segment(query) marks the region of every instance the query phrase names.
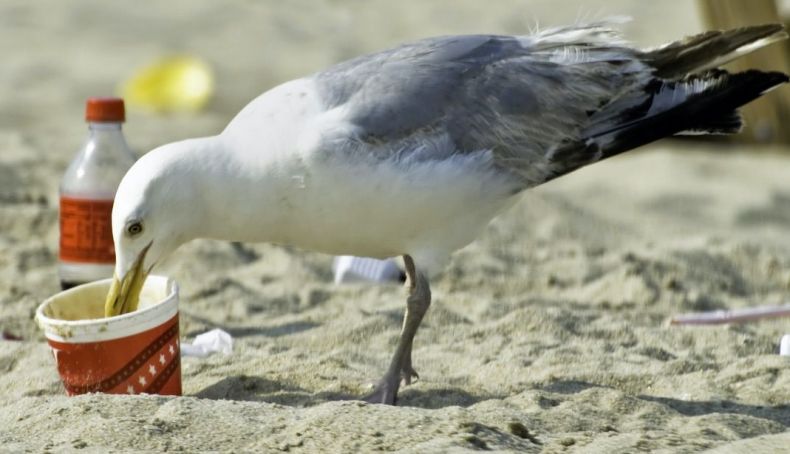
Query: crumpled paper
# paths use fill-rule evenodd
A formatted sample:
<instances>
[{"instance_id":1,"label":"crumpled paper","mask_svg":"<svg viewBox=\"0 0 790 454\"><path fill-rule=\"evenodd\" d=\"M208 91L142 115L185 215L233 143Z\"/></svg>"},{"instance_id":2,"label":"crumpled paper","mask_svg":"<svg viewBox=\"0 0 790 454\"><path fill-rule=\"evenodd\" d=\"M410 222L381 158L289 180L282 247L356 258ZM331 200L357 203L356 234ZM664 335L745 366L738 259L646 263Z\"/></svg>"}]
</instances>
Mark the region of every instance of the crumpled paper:
<instances>
[{"instance_id":1,"label":"crumpled paper","mask_svg":"<svg viewBox=\"0 0 790 454\"><path fill-rule=\"evenodd\" d=\"M181 343L181 356L205 357L216 352L228 355L232 353L233 345L233 339L230 334L221 329L217 328L202 334L198 335L192 343Z\"/></svg>"}]
</instances>

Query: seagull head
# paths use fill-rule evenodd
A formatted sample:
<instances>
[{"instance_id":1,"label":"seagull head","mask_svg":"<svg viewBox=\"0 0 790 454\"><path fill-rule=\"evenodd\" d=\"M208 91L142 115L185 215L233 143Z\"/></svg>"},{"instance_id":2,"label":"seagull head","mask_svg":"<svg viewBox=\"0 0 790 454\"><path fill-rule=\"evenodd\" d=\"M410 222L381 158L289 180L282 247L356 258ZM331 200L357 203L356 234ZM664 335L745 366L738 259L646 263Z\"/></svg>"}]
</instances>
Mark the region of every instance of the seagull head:
<instances>
[{"instance_id":1,"label":"seagull head","mask_svg":"<svg viewBox=\"0 0 790 454\"><path fill-rule=\"evenodd\" d=\"M135 310L144 281L156 264L169 255L182 244L194 237L192 232L198 210L191 195L193 188L193 179L183 177L189 175L183 171L180 156L189 151L189 143L178 142L160 147L146 154L134 164L121 181L115 196L112 214L112 229L116 259L113 281L105 303L105 315L112 316Z\"/></svg>"}]
</instances>

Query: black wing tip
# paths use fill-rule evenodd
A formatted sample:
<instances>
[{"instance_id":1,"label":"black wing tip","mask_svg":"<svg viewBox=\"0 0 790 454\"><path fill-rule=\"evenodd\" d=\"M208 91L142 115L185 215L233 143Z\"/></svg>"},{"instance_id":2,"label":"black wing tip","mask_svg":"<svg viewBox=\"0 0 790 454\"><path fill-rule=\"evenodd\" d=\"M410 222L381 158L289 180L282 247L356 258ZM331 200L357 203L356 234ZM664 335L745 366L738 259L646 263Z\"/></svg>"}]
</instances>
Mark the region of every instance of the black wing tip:
<instances>
[{"instance_id":1,"label":"black wing tip","mask_svg":"<svg viewBox=\"0 0 790 454\"><path fill-rule=\"evenodd\" d=\"M584 144L569 145L554 153L552 157L567 161L569 170L609 157L668 136L695 134L731 134L740 132L743 124L737 109L758 98L768 91L790 81L787 74L775 71L748 70L737 73L730 73L722 69L712 69L699 73L687 75L683 80L675 81L656 79L645 85L646 102L629 111L623 111L619 125L596 133L583 139ZM653 97L664 86L683 87L693 87L696 82L710 82L701 86L683 101L651 116L647 115L652 105ZM595 154L590 153L590 142L601 145Z\"/></svg>"},{"instance_id":2,"label":"black wing tip","mask_svg":"<svg viewBox=\"0 0 790 454\"><path fill-rule=\"evenodd\" d=\"M675 134L679 136L716 135L728 135L740 133L744 127L743 119L738 110L733 110L722 114L714 113L701 119L695 123L689 125L683 130Z\"/></svg>"},{"instance_id":3,"label":"black wing tip","mask_svg":"<svg viewBox=\"0 0 790 454\"><path fill-rule=\"evenodd\" d=\"M779 23L769 23L724 30L711 30L687 37L658 48L646 51L644 55L644 61L655 69L655 75L660 78L669 79L683 78L685 75L715 66L720 66L747 53L789 37L783 24Z\"/></svg>"},{"instance_id":4,"label":"black wing tip","mask_svg":"<svg viewBox=\"0 0 790 454\"><path fill-rule=\"evenodd\" d=\"M733 83L739 84L749 88L762 94L785 83L790 82L790 75L779 71L765 71L752 69L741 72L729 74L727 75Z\"/></svg>"},{"instance_id":5,"label":"black wing tip","mask_svg":"<svg viewBox=\"0 0 790 454\"><path fill-rule=\"evenodd\" d=\"M759 32L765 36L770 36L774 34L781 33L786 33L786 26L781 23L768 23L764 24L743 27L743 29L752 29Z\"/></svg>"},{"instance_id":6,"label":"black wing tip","mask_svg":"<svg viewBox=\"0 0 790 454\"><path fill-rule=\"evenodd\" d=\"M770 72L766 72L762 73L770 76L774 80L777 85L784 83L790 82L790 75L782 72L776 71L772 71Z\"/></svg>"}]
</instances>

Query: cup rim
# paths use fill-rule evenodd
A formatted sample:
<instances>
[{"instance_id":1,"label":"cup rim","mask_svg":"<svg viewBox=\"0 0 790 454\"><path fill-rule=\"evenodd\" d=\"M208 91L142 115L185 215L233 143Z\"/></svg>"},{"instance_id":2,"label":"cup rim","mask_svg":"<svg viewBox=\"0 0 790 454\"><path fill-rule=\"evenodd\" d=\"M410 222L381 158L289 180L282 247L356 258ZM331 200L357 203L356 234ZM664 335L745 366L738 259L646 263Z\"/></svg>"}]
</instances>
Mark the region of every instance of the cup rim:
<instances>
[{"instance_id":1,"label":"cup rim","mask_svg":"<svg viewBox=\"0 0 790 454\"><path fill-rule=\"evenodd\" d=\"M60 342L73 343L95 342L120 338L135 334L134 328L151 320L161 318L162 323L178 313L177 306L179 287L175 280L162 275L149 275L144 285L148 285L150 279L154 285L163 284L166 290L166 295L158 302L144 309L111 317L76 320L66 320L49 317L44 313L44 309L57 299L80 291L88 286L97 286L111 283L112 278L89 282L55 294L49 297L36 308L35 320L48 339ZM115 325L118 330L110 330L109 325ZM168 303L172 305L172 309L168 308Z\"/></svg>"}]
</instances>

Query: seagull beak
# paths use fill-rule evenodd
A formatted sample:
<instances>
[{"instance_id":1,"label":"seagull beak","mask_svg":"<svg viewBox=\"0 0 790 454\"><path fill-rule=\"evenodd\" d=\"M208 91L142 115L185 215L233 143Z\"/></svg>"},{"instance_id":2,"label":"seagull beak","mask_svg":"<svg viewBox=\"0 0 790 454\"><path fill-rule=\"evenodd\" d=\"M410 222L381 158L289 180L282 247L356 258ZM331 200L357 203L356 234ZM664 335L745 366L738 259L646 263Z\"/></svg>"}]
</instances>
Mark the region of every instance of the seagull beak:
<instances>
[{"instance_id":1,"label":"seagull beak","mask_svg":"<svg viewBox=\"0 0 790 454\"><path fill-rule=\"evenodd\" d=\"M115 274L105 302L105 317L111 317L131 312L137 310L140 293L149 271L144 269L144 259L152 243L149 243L140 253L130 268L122 278Z\"/></svg>"}]
</instances>

